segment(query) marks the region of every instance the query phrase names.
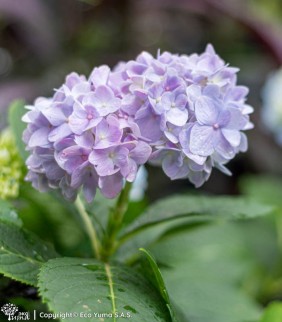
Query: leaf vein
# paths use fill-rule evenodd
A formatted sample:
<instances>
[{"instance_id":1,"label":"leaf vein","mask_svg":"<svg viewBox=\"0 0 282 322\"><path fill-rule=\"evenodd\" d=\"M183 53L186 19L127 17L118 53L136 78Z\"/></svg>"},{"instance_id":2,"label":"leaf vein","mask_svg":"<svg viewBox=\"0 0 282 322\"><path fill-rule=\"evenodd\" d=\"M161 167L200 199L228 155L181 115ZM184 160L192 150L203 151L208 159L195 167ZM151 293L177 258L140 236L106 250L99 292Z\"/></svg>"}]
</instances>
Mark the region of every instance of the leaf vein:
<instances>
[{"instance_id":1,"label":"leaf vein","mask_svg":"<svg viewBox=\"0 0 282 322\"><path fill-rule=\"evenodd\" d=\"M105 271L108 279L110 291L110 295L112 306L113 317L113 321L116 322L116 316L115 316L117 311L116 310L116 303L115 301L116 299L113 286L113 281L111 269L109 264L105 263Z\"/></svg>"}]
</instances>

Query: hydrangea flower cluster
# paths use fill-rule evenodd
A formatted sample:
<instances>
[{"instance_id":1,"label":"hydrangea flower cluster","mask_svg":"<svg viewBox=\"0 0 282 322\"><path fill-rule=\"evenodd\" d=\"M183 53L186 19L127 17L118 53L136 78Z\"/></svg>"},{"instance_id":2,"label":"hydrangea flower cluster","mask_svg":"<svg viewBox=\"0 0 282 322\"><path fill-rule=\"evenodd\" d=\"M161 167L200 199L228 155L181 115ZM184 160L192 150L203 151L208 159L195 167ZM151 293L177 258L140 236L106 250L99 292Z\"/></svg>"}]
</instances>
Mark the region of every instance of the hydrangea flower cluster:
<instances>
[{"instance_id":1,"label":"hydrangea flower cluster","mask_svg":"<svg viewBox=\"0 0 282 322\"><path fill-rule=\"evenodd\" d=\"M253 128L248 118L253 109L245 103L248 91L246 87L236 85L236 74L239 69L228 67L209 44L202 55L181 56L168 53L158 54L156 58L145 52L139 55L136 60L120 64L112 71L106 66L95 68L88 79L73 73L67 76L65 83L58 89L52 98L39 98L22 119L29 124L24 133L24 140L31 154L27 161L29 170L27 178L39 191L45 191L51 188L59 188L67 199L74 200L81 186L88 202L92 201L98 187L106 198L113 198L121 191L124 181L134 181L139 166L149 161L154 164L160 164L167 175L172 179L187 178L198 187L207 181L214 166L228 174L225 164L239 152L247 150L247 138L241 131Z\"/></svg>"},{"instance_id":2,"label":"hydrangea flower cluster","mask_svg":"<svg viewBox=\"0 0 282 322\"><path fill-rule=\"evenodd\" d=\"M262 116L262 120L267 128L274 136L278 144L282 146L282 102L281 98L282 84L282 67L271 74L264 86L262 94L263 102Z\"/></svg>"},{"instance_id":3,"label":"hydrangea flower cluster","mask_svg":"<svg viewBox=\"0 0 282 322\"><path fill-rule=\"evenodd\" d=\"M254 109L245 103L248 90L245 86L236 86L236 74L239 69L227 66L224 62L215 52L212 46L208 45L204 53L200 55L194 54L190 56L184 55L176 55L166 52L157 55L157 59L145 52L138 56L136 60L119 65L112 77L114 83L118 85L116 89L122 97L121 110L134 119L141 131L141 135L149 141L153 151L151 158L151 162L162 166L165 173L172 179L187 178L199 188L209 177L214 166L227 174L231 174L224 165L239 152L247 151L247 139L242 130L252 129L253 125L249 120L249 115Z\"/></svg>"},{"instance_id":4,"label":"hydrangea flower cluster","mask_svg":"<svg viewBox=\"0 0 282 322\"><path fill-rule=\"evenodd\" d=\"M22 137L31 153L26 163L29 169L27 180L31 181L34 187L40 191L46 191L52 188L59 188L67 200L75 199L81 186L85 197L88 202L92 201L98 187L106 198L113 198L122 190L124 179L130 182L134 180L139 166L147 161L151 154L151 147L142 139L138 126L125 114L120 112L121 98L109 82L110 69L106 66L102 66L93 70L88 80L84 77L73 73L66 77L66 82L56 92L52 99L38 98L33 106L29 106L30 111L23 116L23 121L29 123Z\"/></svg>"}]
</instances>

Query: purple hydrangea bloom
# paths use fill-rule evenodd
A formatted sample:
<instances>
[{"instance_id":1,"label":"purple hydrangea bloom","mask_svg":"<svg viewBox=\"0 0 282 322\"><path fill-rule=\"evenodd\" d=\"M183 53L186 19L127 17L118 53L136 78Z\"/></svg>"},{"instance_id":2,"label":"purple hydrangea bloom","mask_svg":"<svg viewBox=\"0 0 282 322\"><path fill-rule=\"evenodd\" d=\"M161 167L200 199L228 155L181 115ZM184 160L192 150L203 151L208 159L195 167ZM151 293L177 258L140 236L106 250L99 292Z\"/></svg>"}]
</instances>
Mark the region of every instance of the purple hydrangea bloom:
<instances>
[{"instance_id":1,"label":"purple hydrangea bloom","mask_svg":"<svg viewBox=\"0 0 282 322\"><path fill-rule=\"evenodd\" d=\"M187 103L187 96L183 93L175 91L171 92L167 92L162 95L161 103L166 112L165 111L165 115L166 121L176 126L180 127L185 125L188 120L188 111L186 107Z\"/></svg>"},{"instance_id":2,"label":"purple hydrangea bloom","mask_svg":"<svg viewBox=\"0 0 282 322\"><path fill-rule=\"evenodd\" d=\"M240 130L244 129L247 123L247 121L240 111L235 108L229 108L222 105L222 103L204 96L196 100L195 105L195 111L196 121L191 128L190 139L190 149L193 154L204 156L211 156L215 151L225 158L230 158L234 157L235 151L232 147L238 147L241 141Z\"/></svg>"},{"instance_id":3,"label":"purple hydrangea bloom","mask_svg":"<svg viewBox=\"0 0 282 322\"><path fill-rule=\"evenodd\" d=\"M238 69L228 66L215 52L212 46L208 45L203 54L181 55L176 55L166 52L158 54L156 58L145 52L141 53L135 60L118 66L110 77L113 81L117 79L116 88L121 94L122 100L121 107L123 111L132 117L139 127L143 138L147 139L153 150L150 160L153 164L161 165L165 173L172 179L187 178L197 186L201 185L210 177L213 166L230 175L230 172L224 165L239 152L247 150L247 143L246 136L242 131L250 129L254 126L249 120L249 114L254 110L245 103L248 92L247 87L236 85Z\"/></svg>"},{"instance_id":4,"label":"purple hydrangea bloom","mask_svg":"<svg viewBox=\"0 0 282 322\"><path fill-rule=\"evenodd\" d=\"M26 179L32 182L33 186L40 191L46 191L50 189L59 189L67 200L74 200L81 187L87 201L91 202L95 196L96 190L100 189L104 196L108 198L113 198L121 191L125 180L133 181L140 165L148 161L152 150L150 146L142 137L137 123L121 110L121 98L109 81L110 69L106 65L94 69L88 80L84 77L73 73L66 77L66 81L55 93L51 99L37 99L23 118L28 125L24 133L23 138L30 153L27 163L29 171Z\"/></svg>"},{"instance_id":5,"label":"purple hydrangea bloom","mask_svg":"<svg viewBox=\"0 0 282 322\"><path fill-rule=\"evenodd\" d=\"M108 66L95 67L89 78L72 73L50 99L43 98L37 99L23 118L27 125L23 138L30 153L27 164L29 170L27 178L37 190L59 189L67 199L74 200L81 188L87 201L92 201L98 188L106 198L114 198L121 190L125 181L133 182L139 167L149 161L153 164L161 165L166 175L173 179L187 178L197 187L201 186L209 177L214 167L227 174L231 173L225 166L236 154L247 150L247 140L243 131L253 128L248 115L254 110L246 103L247 87L236 85L238 68L228 67L209 44L203 54L175 55L167 52L159 53L156 58L144 51L134 60L119 64L112 72Z\"/></svg>"}]
</instances>

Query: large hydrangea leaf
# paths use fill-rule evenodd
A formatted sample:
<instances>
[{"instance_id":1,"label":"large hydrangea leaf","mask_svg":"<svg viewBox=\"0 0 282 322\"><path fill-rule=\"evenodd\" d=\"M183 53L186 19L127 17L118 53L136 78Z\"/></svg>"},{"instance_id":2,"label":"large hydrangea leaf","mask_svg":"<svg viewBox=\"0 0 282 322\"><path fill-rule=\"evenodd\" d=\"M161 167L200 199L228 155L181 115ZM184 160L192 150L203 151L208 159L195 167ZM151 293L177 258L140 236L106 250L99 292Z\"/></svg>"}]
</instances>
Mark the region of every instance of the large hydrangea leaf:
<instances>
[{"instance_id":1,"label":"large hydrangea leaf","mask_svg":"<svg viewBox=\"0 0 282 322\"><path fill-rule=\"evenodd\" d=\"M222 196L218 197L214 196L196 196L176 195L156 202L152 205L134 222L126 229L122 238L126 239L131 235L133 235L149 227L183 217L187 217L193 222L217 220L221 219L230 220L247 219L262 216L271 212L272 208L269 206L245 197L238 197Z\"/></svg>"},{"instance_id":2,"label":"large hydrangea leaf","mask_svg":"<svg viewBox=\"0 0 282 322\"><path fill-rule=\"evenodd\" d=\"M49 261L43 266L39 275L39 289L44 301L48 303L50 309L56 313L67 312L73 317L66 317L65 321L77 322L82 320L82 316L86 316L88 322L97 321L119 321L128 318L133 321L152 322L154 321L165 322L171 321L169 313L164 301L155 288L142 276L134 270L130 268L116 264L103 263L93 259L67 258L58 258Z\"/></svg>"},{"instance_id":3,"label":"large hydrangea leaf","mask_svg":"<svg viewBox=\"0 0 282 322\"><path fill-rule=\"evenodd\" d=\"M0 214L0 273L15 280L28 284L36 286L37 284L37 275L42 264L51 258L57 257L58 255L52 247L39 239L39 238L30 232L22 228L22 224L16 213L8 204L1 201L0 206L1 207Z\"/></svg>"}]
</instances>

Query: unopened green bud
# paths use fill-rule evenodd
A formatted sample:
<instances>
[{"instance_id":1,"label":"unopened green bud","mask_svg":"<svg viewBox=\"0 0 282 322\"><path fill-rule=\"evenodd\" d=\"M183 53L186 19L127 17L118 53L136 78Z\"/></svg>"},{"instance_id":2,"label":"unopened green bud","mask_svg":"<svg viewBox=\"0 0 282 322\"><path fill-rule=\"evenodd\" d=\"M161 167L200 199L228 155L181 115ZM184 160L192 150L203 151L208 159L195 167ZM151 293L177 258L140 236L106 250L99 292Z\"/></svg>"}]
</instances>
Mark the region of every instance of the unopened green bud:
<instances>
[{"instance_id":1,"label":"unopened green bud","mask_svg":"<svg viewBox=\"0 0 282 322\"><path fill-rule=\"evenodd\" d=\"M1 132L0 137L0 199L16 198L19 193L20 182L23 177L23 165L16 146L15 140L11 131L9 127Z\"/></svg>"}]
</instances>

